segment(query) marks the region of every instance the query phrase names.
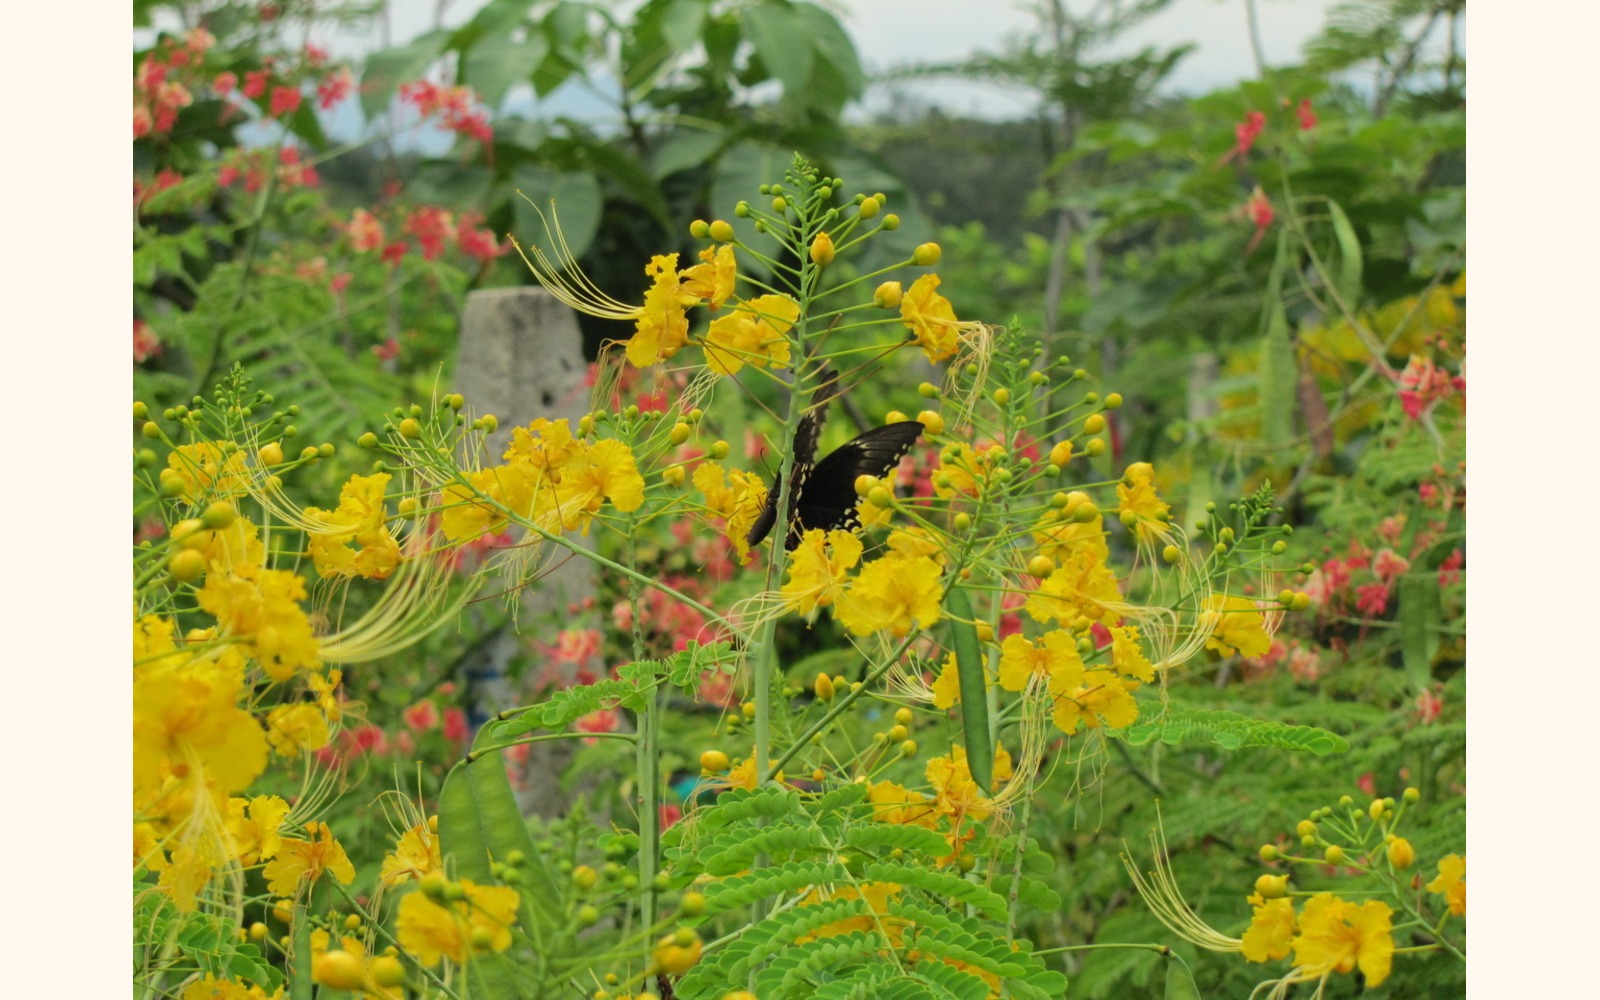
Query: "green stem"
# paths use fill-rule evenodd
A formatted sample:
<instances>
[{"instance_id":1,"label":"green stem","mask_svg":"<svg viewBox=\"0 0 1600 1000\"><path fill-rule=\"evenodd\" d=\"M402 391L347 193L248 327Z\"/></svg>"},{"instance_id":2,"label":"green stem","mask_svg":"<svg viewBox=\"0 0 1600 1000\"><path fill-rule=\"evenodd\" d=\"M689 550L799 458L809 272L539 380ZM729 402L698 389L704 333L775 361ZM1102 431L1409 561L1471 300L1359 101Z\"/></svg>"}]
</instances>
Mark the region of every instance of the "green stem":
<instances>
[{"instance_id":1,"label":"green stem","mask_svg":"<svg viewBox=\"0 0 1600 1000\"><path fill-rule=\"evenodd\" d=\"M486 755L520 745L563 739L609 739L633 742L638 738L633 734L606 732L572 732L523 737L505 743L488 745L476 748L467 754L465 758L469 763L477 760Z\"/></svg>"},{"instance_id":2,"label":"green stem","mask_svg":"<svg viewBox=\"0 0 1600 1000\"><path fill-rule=\"evenodd\" d=\"M376 931L379 936L403 951L397 938L368 910L355 899L344 885L332 880L335 887L342 897L358 912L366 917L366 923ZM453 999L459 997L437 974L419 962L414 962L420 972L447 996Z\"/></svg>"},{"instance_id":3,"label":"green stem","mask_svg":"<svg viewBox=\"0 0 1600 1000\"><path fill-rule=\"evenodd\" d=\"M654 882L659 865L660 814L660 780L659 697L655 684L643 689L644 705L637 714L636 773L639 800L640 878L643 894L641 901L641 922L647 928L656 924L658 899ZM630 578L628 597L631 612L633 657L636 663L645 658L637 583ZM631 568L636 562L637 525L635 517L630 513L628 559Z\"/></svg>"},{"instance_id":4,"label":"green stem","mask_svg":"<svg viewBox=\"0 0 1600 1000\"><path fill-rule=\"evenodd\" d=\"M794 741L789 748L771 767L767 773L768 780L773 780L779 771L807 745L813 736L821 732L836 718L847 710L853 703L868 692L876 681L885 676L907 651L920 633L913 630L882 664L872 670L863 680L861 686L836 696L834 703L825 714Z\"/></svg>"}]
</instances>

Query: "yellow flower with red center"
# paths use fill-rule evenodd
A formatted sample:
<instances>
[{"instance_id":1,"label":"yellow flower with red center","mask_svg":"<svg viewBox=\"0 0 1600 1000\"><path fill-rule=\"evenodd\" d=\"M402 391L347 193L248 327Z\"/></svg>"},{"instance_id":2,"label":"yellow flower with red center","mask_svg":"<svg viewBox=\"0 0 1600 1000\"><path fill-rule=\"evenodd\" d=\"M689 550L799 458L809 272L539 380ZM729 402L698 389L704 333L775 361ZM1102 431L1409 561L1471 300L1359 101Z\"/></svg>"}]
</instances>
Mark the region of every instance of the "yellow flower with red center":
<instances>
[{"instance_id":1,"label":"yellow flower with red center","mask_svg":"<svg viewBox=\"0 0 1600 1000\"><path fill-rule=\"evenodd\" d=\"M1246 598L1214 594L1208 599L1207 609L1200 617L1200 628L1209 634L1205 648L1217 650L1224 656L1238 655L1245 658L1259 657L1267 653L1271 646L1271 636L1266 632L1264 619L1255 602Z\"/></svg>"},{"instance_id":2,"label":"yellow flower with red center","mask_svg":"<svg viewBox=\"0 0 1600 1000\"><path fill-rule=\"evenodd\" d=\"M735 373L746 364L762 368L770 366L785 367L790 363L791 347L787 334L799 316L799 303L785 295L766 295L745 301L731 313L713 320L704 338L707 366L718 374L727 375Z\"/></svg>"},{"instance_id":3,"label":"yellow flower with red center","mask_svg":"<svg viewBox=\"0 0 1600 1000\"><path fill-rule=\"evenodd\" d=\"M941 568L933 559L925 557L906 559L885 557L866 564L847 590L835 603L835 616L839 622L856 635L865 635L886 629L899 638L909 634L913 627L928 628L938 621L942 612Z\"/></svg>"},{"instance_id":4,"label":"yellow flower with red center","mask_svg":"<svg viewBox=\"0 0 1600 1000\"><path fill-rule=\"evenodd\" d=\"M308 618L298 602L307 596L303 578L290 571L263 569L252 579L210 574L198 596L199 606L218 620L226 636L237 639L248 654L254 656L273 680L288 680L297 668L319 667L319 645Z\"/></svg>"},{"instance_id":5,"label":"yellow flower with red center","mask_svg":"<svg viewBox=\"0 0 1600 1000\"><path fill-rule=\"evenodd\" d=\"M241 865L248 866L275 856L282 843L280 828L289 811L289 804L277 795L263 795L247 799L235 797L228 800L228 817L225 827L232 854Z\"/></svg>"},{"instance_id":6,"label":"yellow flower with red center","mask_svg":"<svg viewBox=\"0 0 1600 1000\"><path fill-rule=\"evenodd\" d=\"M1248 961L1260 963L1283 958L1289 954L1296 925L1296 919L1292 899L1286 896L1267 900L1256 894L1249 897L1254 909L1251 925L1242 936L1241 952Z\"/></svg>"},{"instance_id":7,"label":"yellow flower with red center","mask_svg":"<svg viewBox=\"0 0 1600 1000\"><path fill-rule=\"evenodd\" d=\"M435 967L443 957L458 965L467 961L470 956L485 951L505 951L512 942L512 926L521 897L515 888L503 886L480 886L464 878L460 882L465 898L443 905L435 902L422 892L410 892L400 903L397 921L397 937L399 946L423 965ZM479 948L472 942L477 931L485 932L479 937L488 941L487 948Z\"/></svg>"},{"instance_id":8,"label":"yellow flower with red center","mask_svg":"<svg viewBox=\"0 0 1600 1000\"><path fill-rule=\"evenodd\" d=\"M1062 630L1053 630L1036 642L1020 634L1011 635L1003 642L999 666L999 684L1006 690L1018 692L1025 690L1034 677L1044 682L1060 671L1075 671L1081 676L1084 665L1073 636Z\"/></svg>"},{"instance_id":9,"label":"yellow flower with red center","mask_svg":"<svg viewBox=\"0 0 1600 1000\"><path fill-rule=\"evenodd\" d=\"M383 859L378 881L383 885L396 885L409 880L420 880L426 875L443 870L443 866L435 820L417 824L404 831L398 839L394 851Z\"/></svg>"},{"instance_id":10,"label":"yellow flower with red center","mask_svg":"<svg viewBox=\"0 0 1600 1000\"><path fill-rule=\"evenodd\" d=\"M1151 464L1141 462L1129 466L1117 488L1119 512L1136 532L1140 541L1149 543L1165 536L1166 526L1170 519L1170 506L1158 497L1154 482L1154 469Z\"/></svg>"},{"instance_id":11,"label":"yellow flower with red center","mask_svg":"<svg viewBox=\"0 0 1600 1000\"><path fill-rule=\"evenodd\" d=\"M829 606L843 589L849 570L859 562L863 549L861 541L849 531L812 529L805 532L799 544L791 554L787 567L788 578L781 591L789 607L803 615L810 615L816 608Z\"/></svg>"},{"instance_id":12,"label":"yellow flower with red center","mask_svg":"<svg viewBox=\"0 0 1600 1000\"><path fill-rule=\"evenodd\" d=\"M399 544L385 525L384 490L391 478L387 473L381 473L370 476L352 476L341 489L339 506L331 512L314 507L305 508L305 517L312 526L308 531L308 550L322 578L359 576L370 579L384 579L391 575L400 562Z\"/></svg>"},{"instance_id":13,"label":"yellow flower with red center","mask_svg":"<svg viewBox=\"0 0 1600 1000\"><path fill-rule=\"evenodd\" d=\"M1393 910L1383 902L1370 900L1358 906L1329 893L1319 893L1306 902L1299 920L1299 932L1292 942L1295 964L1305 975L1318 976L1331 972L1348 973L1359 967L1368 988L1381 984L1390 975L1394 944L1391 927Z\"/></svg>"},{"instance_id":14,"label":"yellow flower with red center","mask_svg":"<svg viewBox=\"0 0 1600 1000\"><path fill-rule=\"evenodd\" d=\"M1464 916L1466 908L1465 860L1462 855L1452 854L1440 859L1437 877L1426 885L1427 892L1443 895L1451 915Z\"/></svg>"},{"instance_id":15,"label":"yellow flower with red center","mask_svg":"<svg viewBox=\"0 0 1600 1000\"><path fill-rule=\"evenodd\" d=\"M325 874L331 875L342 884L348 885L354 880L355 872L343 849L324 822L311 822L304 827L311 839L301 840L284 840L275 859L268 863L263 872L271 892L277 895L287 897L295 895L302 882L313 884Z\"/></svg>"},{"instance_id":16,"label":"yellow flower with red center","mask_svg":"<svg viewBox=\"0 0 1600 1000\"><path fill-rule=\"evenodd\" d=\"M922 348L930 362L938 362L956 355L959 345L958 329L960 325L948 300L936 292L941 280L934 274L927 274L920 277L904 292L900 302L902 322L913 334L915 343Z\"/></svg>"}]
</instances>

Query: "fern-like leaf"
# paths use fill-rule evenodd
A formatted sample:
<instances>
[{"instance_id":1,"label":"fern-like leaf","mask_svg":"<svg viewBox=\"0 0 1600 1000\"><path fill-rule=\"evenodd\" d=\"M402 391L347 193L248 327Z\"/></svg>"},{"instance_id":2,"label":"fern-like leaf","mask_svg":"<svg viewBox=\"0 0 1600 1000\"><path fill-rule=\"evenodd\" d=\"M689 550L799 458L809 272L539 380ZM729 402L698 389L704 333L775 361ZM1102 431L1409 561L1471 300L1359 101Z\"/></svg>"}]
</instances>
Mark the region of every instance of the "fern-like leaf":
<instances>
[{"instance_id":1,"label":"fern-like leaf","mask_svg":"<svg viewBox=\"0 0 1600 1000\"><path fill-rule=\"evenodd\" d=\"M1343 737L1324 729L1262 720L1228 711L1187 707L1173 702L1160 717L1129 726L1118 734L1129 744L1142 746L1158 739L1170 745L1201 743L1232 750L1254 747L1268 747L1309 752L1319 756L1347 751L1350 745Z\"/></svg>"}]
</instances>

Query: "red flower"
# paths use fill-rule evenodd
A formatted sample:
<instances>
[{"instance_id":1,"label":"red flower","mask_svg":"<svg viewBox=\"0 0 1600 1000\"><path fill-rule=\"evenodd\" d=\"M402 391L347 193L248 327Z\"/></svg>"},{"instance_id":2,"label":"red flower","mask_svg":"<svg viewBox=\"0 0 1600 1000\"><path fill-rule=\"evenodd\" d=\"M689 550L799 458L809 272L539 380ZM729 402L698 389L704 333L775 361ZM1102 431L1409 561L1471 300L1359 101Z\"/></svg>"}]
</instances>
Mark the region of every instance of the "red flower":
<instances>
[{"instance_id":1,"label":"red flower","mask_svg":"<svg viewBox=\"0 0 1600 1000\"><path fill-rule=\"evenodd\" d=\"M1357 588L1357 609L1364 615L1374 618L1381 616L1386 611L1388 592L1388 586L1381 582L1361 586Z\"/></svg>"},{"instance_id":2,"label":"red flower","mask_svg":"<svg viewBox=\"0 0 1600 1000\"><path fill-rule=\"evenodd\" d=\"M603 709L583 716L576 720L575 726L578 731L588 733L608 733L616 731L619 725L619 717L616 711ZM599 741L594 737L584 737L582 742L589 745L594 745Z\"/></svg>"},{"instance_id":3,"label":"red flower","mask_svg":"<svg viewBox=\"0 0 1600 1000\"><path fill-rule=\"evenodd\" d=\"M409 215L404 224L404 232L417 237L424 260L436 260L443 254L445 241L453 237L454 229L452 215L441 208L434 206L422 206Z\"/></svg>"},{"instance_id":4,"label":"red flower","mask_svg":"<svg viewBox=\"0 0 1600 1000\"><path fill-rule=\"evenodd\" d=\"M1460 579L1460 570L1464 563L1464 554L1461 549L1457 548L1441 563L1438 573L1438 580L1441 587L1457 583Z\"/></svg>"},{"instance_id":5,"label":"red flower","mask_svg":"<svg viewBox=\"0 0 1600 1000\"><path fill-rule=\"evenodd\" d=\"M664 831L670 828L682 819L683 814L681 807L673 803L661 803L659 809L660 830Z\"/></svg>"},{"instance_id":6,"label":"red flower","mask_svg":"<svg viewBox=\"0 0 1600 1000\"><path fill-rule=\"evenodd\" d=\"M357 208L352 214L350 222L344 227L347 235L358 252L368 252L378 249L384 245L384 233L382 223L365 209Z\"/></svg>"},{"instance_id":7,"label":"red flower","mask_svg":"<svg viewBox=\"0 0 1600 1000\"><path fill-rule=\"evenodd\" d=\"M461 708L453 706L445 710L443 720L443 733L446 739L459 743L465 743L469 736L468 727L465 713Z\"/></svg>"},{"instance_id":8,"label":"red flower","mask_svg":"<svg viewBox=\"0 0 1600 1000\"><path fill-rule=\"evenodd\" d=\"M328 57L328 51L320 45L308 42L305 46L304 54L307 64L311 66L318 66L327 61Z\"/></svg>"},{"instance_id":9,"label":"red flower","mask_svg":"<svg viewBox=\"0 0 1600 1000\"><path fill-rule=\"evenodd\" d=\"M281 115L293 113L300 107L303 95L297 87L281 86L275 86L272 91L270 102L269 117L277 117Z\"/></svg>"},{"instance_id":10,"label":"red flower","mask_svg":"<svg viewBox=\"0 0 1600 1000\"><path fill-rule=\"evenodd\" d=\"M242 92L245 96L253 100L258 99L266 92L270 71L264 70L247 71L245 75L245 81Z\"/></svg>"},{"instance_id":11,"label":"red flower","mask_svg":"<svg viewBox=\"0 0 1600 1000\"><path fill-rule=\"evenodd\" d=\"M1245 206L1245 214L1255 227L1255 231L1246 249L1247 255L1257 247L1275 219L1275 211L1259 184L1252 192Z\"/></svg>"},{"instance_id":12,"label":"red flower","mask_svg":"<svg viewBox=\"0 0 1600 1000\"><path fill-rule=\"evenodd\" d=\"M1224 158L1224 162L1246 155L1264 128L1265 124L1265 114L1260 111L1252 110L1247 113L1245 120L1235 126L1236 143L1230 153Z\"/></svg>"},{"instance_id":13,"label":"red flower","mask_svg":"<svg viewBox=\"0 0 1600 1000\"><path fill-rule=\"evenodd\" d=\"M352 274L348 272L344 272L330 276L329 281L330 287L336 296L342 296L353 278Z\"/></svg>"},{"instance_id":14,"label":"red flower","mask_svg":"<svg viewBox=\"0 0 1600 1000\"><path fill-rule=\"evenodd\" d=\"M133 355L135 364L142 363L160 351L160 340L147 322L136 318L133 322Z\"/></svg>"},{"instance_id":15,"label":"red flower","mask_svg":"<svg viewBox=\"0 0 1600 1000\"><path fill-rule=\"evenodd\" d=\"M1423 724L1430 724L1437 719L1443 709L1443 700L1434 689L1424 689L1418 693L1414 703L1414 707L1417 720Z\"/></svg>"},{"instance_id":16,"label":"red flower","mask_svg":"<svg viewBox=\"0 0 1600 1000\"><path fill-rule=\"evenodd\" d=\"M1361 775L1356 782L1359 789L1366 795L1370 797L1376 797L1376 787L1373 773L1369 771Z\"/></svg>"},{"instance_id":17,"label":"red flower","mask_svg":"<svg viewBox=\"0 0 1600 1000\"><path fill-rule=\"evenodd\" d=\"M326 110L330 109L347 98L353 90L354 83L352 73L348 67L342 67L323 78L316 88L319 108Z\"/></svg>"},{"instance_id":18,"label":"red flower","mask_svg":"<svg viewBox=\"0 0 1600 1000\"><path fill-rule=\"evenodd\" d=\"M397 267L409 249L409 244L404 241L395 241L384 247L381 256L382 260Z\"/></svg>"},{"instance_id":19,"label":"red flower","mask_svg":"<svg viewBox=\"0 0 1600 1000\"><path fill-rule=\"evenodd\" d=\"M224 71L218 74L213 81L213 89L220 95L225 96L235 90L238 85L238 79L236 73Z\"/></svg>"},{"instance_id":20,"label":"red flower","mask_svg":"<svg viewBox=\"0 0 1600 1000\"><path fill-rule=\"evenodd\" d=\"M429 731L439 724L440 719L437 707L432 700L423 700L404 710L401 715L407 726L419 733Z\"/></svg>"},{"instance_id":21,"label":"red flower","mask_svg":"<svg viewBox=\"0 0 1600 1000\"><path fill-rule=\"evenodd\" d=\"M374 355L382 361L392 361L400 354L401 346L398 340L394 336L389 336L382 345L374 345L373 350Z\"/></svg>"}]
</instances>

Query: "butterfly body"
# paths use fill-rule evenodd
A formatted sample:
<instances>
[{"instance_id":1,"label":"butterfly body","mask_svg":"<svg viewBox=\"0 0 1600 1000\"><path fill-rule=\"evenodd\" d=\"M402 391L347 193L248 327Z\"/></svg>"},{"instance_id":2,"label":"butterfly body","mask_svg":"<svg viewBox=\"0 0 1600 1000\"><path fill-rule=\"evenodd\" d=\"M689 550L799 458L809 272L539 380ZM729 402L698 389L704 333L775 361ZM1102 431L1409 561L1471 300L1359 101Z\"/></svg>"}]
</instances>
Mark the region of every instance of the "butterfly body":
<instances>
[{"instance_id":1,"label":"butterfly body","mask_svg":"<svg viewBox=\"0 0 1600 1000\"><path fill-rule=\"evenodd\" d=\"M807 413L796 433L793 465L794 483L786 548L793 551L806 530L852 529L859 524L855 480L862 475L884 477L899 464L923 432L925 425L912 420L870 429L816 461L815 456L822 421L820 407ZM778 475L746 539L751 546L759 544L776 525L778 500L782 489L782 476Z\"/></svg>"}]
</instances>

